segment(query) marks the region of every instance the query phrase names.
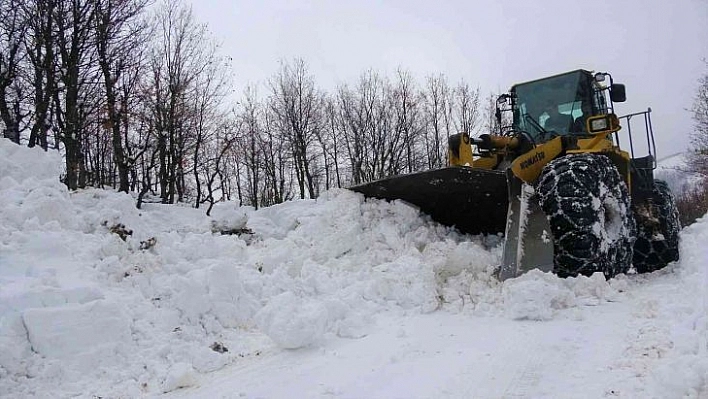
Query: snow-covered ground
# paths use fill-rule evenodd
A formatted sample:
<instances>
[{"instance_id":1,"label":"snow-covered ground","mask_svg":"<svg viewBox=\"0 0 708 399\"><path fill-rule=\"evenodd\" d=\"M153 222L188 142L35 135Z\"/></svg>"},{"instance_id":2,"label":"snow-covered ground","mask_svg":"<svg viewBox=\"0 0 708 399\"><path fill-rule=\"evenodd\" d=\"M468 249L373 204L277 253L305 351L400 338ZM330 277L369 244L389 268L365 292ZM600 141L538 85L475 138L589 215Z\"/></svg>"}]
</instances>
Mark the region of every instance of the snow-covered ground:
<instances>
[{"instance_id":1,"label":"snow-covered ground","mask_svg":"<svg viewBox=\"0 0 708 399\"><path fill-rule=\"evenodd\" d=\"M347 190L330 191L315 201L296 201L256 211L220 203L209 218L202 209L148 204L138 211L131 196L93 189L69 193L58 180L60 157L0 139L0 397L28 397L367 398L708 398L708 217L682 231L681 261L651 275L624 275L607 282L600 276L563 279L536 271L500 284L492 275L501 255L498 237L467 237L434 223L404 204L369 201ZM242 235L220 235L220 231L248 228Z\"/></svg>"}]
</instances>

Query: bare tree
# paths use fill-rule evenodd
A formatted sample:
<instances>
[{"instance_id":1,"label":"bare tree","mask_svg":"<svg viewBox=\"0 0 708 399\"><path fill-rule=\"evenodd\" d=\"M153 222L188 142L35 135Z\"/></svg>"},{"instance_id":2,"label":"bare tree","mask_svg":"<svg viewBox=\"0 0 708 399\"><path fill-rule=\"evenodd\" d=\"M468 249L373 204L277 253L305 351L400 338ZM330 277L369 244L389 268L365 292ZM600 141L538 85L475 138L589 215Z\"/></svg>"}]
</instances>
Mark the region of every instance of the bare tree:
<instances>
[{"instance_id":1,"label":"bare tree","mask_svg":"<svg viewBox=\"0 0 708 399\"><path fill-rule=\"evenodd\" d=\"M415 170L422 166L424 162L418 142L422 131L422 122L417 91L409 74L399 70L395 85L381 78L374 71L368 71L361 76L355 91L345 86L339 87L337 99L340 108L339 115L341 120L339 127L343 134L351 168L352 180L355 184Z\"/></svg>"},{"instance_id":2,"label":"bare tree","mask_svg":"<svg viewBox=\"0 0 708 399\"><path fill-rule=\"evenodd\" d=\"M447 138L450 134L447 123L450 119L448 113L448 107L450 100L450 89L445 76L441 74L436 76L429 76L426 80L426 85L422 96L424 100L423 104L425 116L426 132L424 136L424 144L426 153L427 165L429 169L440 167L444 165L447 151Z\"/></svg>"},{"instance_id":3,"label":"bare tree","mask_svg":"<svg viewBox=\"0 0 708 399\"><path fill-rule=\"evenodd\" d=\"M384 174L378 170L383 150L383 132L386 128L385 115L387 109L384 97L386 83L376 72L369 70L360 76L358 84L354 90L349 89L345 84L338 89L337 99L339 110L339 126L343 136L351 170L351 181L355 184L373 180Z\"/></svg>"},{"instance_id":4,"label":"bare tree","mask_svg":"<svg viewBox=\"0 0 708 399\"><path fill-rule=\"evenodd\" d=\"M221 160L225 152L229 150L236 138L222 137L216 137L219 132L225 132L225 136L231 136L234 129L223 105L230 88L230 83L228 77L228 64L225 59L217 56L217 46L213 43L205 43L203 55L205 64L199 74L195 77L191 97L194 121L193 126L194 142L192 166L195 188L195 207L199 207L202 200L202 180L199 172L203 148L213 138L222 143L217 146L217 158L205 156L207 164L213 163L216 173L206 173L206 182L208 187L211 204L209 211L213 205L213 185L215 176L221 173Z\"/></svg>"},{"instance_id":5,"label":"bare tree","mask_svg":"<svg viewBox=\"0 0 708 399\"><path fill-rule=\"evenodd\" d=\"M331 119L334 126L338 133L343 139L349 163L350 177L351 182L355 184L360 184L364 181L363 171L365 143L364 132L364 119L360 113L360 108L355 93L344 84L337 89L336 106L336 113Z\"/></svg>"},{"instance_id":6,"label":"bare tree","mask_svg":"<svg viewBox=\"0 0 708 399\"><path fill-rule=\"evenodd\" d=\"M317 131L321 129L323 108L321 97L316 90L313 78L309 74L303 60L297 59L291 64L283 62L280 71L269 81L272 94L270 106L278 125L278 131L283 140L289 145L300 191L300 198L316 198L317 194L314 171L316 165L313 161L314 147L317 137Z\"/></svg>"},{"instance_id":7,"label":"bare tree","mask_svg":"<svg viewBox=\"0 0 708 399\"><path fill-rule=\"evenodd\" d=\"M261 113L262 112L261 105L257 99L257 93L255 87L248 87L245 91L240 118L243 134L239 141L240 152L246 172L246 190L245 195L246 203L258 209L259 205L259 197L263 183L263 142L262 122Z\"/></svg>"},{"instance_id":8,"label":"bare tree","mask_svg":"<svg viewBox=\"0 0 708 399\"><path fill-rule=\"evenodd\" d=\"M137 80L126 76L140 64L146 40L147 25L141 16L149 0L99 0L95 2L96 15L95 22L96 34L94 39L97 52L97 57L103 80L103 86L105 93L105 119L104 126L110 131L113 156L118 172L118 191L129 192L129 161L126 151L126 144L122 128L129 112L125 99L121 102L121 95L128 96L135 89Z\"/></svg>"},{"instance_id":9,"label":"bare tree","mask_svg":"<svg viewBox=\"0 0 708 399\"><path fill-rule=\"evenodd\" d=\"M261 150L263 154L263 161L262 165L265 180L260 197L262 206L267 206L284 202L294 198L293 188L292 163L287 143L281 140L279 133L280 126L280 122L277 115L272 111L272 107L265 107L263 114L263 136L261 142Z\"/></svg>"},{"instance_id":10,"label":"bare tree","mask_svg":"<svg viewBox=\"0 0 708 399\"><path fill-rule=\"evenodd\" d=\"M691 135L691 142L692 150L689 154L688 159L688 164L690 171L701 175L708 178L708 72L700 78L692 109L693 113L694 129Z\"/></svg>"},{"instance_id":11,"label":"bare tree","mask_svg":"<svg viewBox=\"0 0 708 399\"><path fill-rule=\"evenodd\" d=\"M335 102L331 97L324 100L325 104L325 117L326 127L318 131L318 140L322 148L325 171L325 189L328 190L333 186L338 187L342 187L340 151L340 134L342 130L340 128L340 121Z\"/></svg>"},{"instance_id":12,"label":"bare tree","mask_svg":"<svg viewBox=\"0 0 708 399\"><path fill-rule=\"evenodd\" d=\"M152 147L148 146L149 152L146 152L147 156L146 160L141 164L142 169L141 174L141 179L142 179L140 191L137 198L136 208L141 209L146 194L150 192L153 184L152 180L153 172L156 166L159 152L157 147Z\"/></svg>"},{"instance_id":13,"label":"bare tree","mask_svg":"<svg viewBox=\"0 0 708 399\"><path fill-rule=\"evenodd\" d=\"M387 136L387 154L382 160L386 166L382 168L386 175L394 175L405 171L409 173L421 167L419 152L416 145L421 134L421 123L419 101L417 97L417 90L410 73L399 68L396 75L397 79L395 85L389 88L388 93L392 110L392 115L394 119L391 124L392 128Z\"/></svg>"},{"instance_id":14,"label":"bare tree","mask_svg":"<svg viewBox=\"0 0 708 399\"><path fill-rule=\"evenodd\" d=\"M224 196L223 183L226 180L224 174L225 170L224 165L229 153L232 149L237 141L238 135L234 133L235 128L224 123L220 129L210 141L204 143L206 148L211 148L213 151L208 151L204 158L200 164L200 168L204 176L204 183L206 187L206 193L202 202L209 203L206 214L210 215L212 209L217 200L214 194L218 191L222 191L222 197Z\"/></svg>"},{"instance_id":15,"label":"bare tree","mask_svg":"<svg viewBox=\"0 0 708 399\"><path fill-rule=\"evenodd\" d=\"M479 88L473 90L466 81L461 81L454 91L454 105L456 112L456 127L458 132L466 132L471 135L474 135L480 118L480 107Z\"/></svg>"},{"instance_id":16,"label":"bare tree","mask_svg":"<svg viewBox=\"0 0 708 399\"><path fill-rule=\"evenodd\" d=\"M56 42L57 54L56 77L61 85L54 93L54 104L61 141L64 145L66 164L65 184L71 189L84 188L86 181L86 163L83 145L85 132L90 122L90 116L99 109L96 103L97 71L94 66L95 54L93 44L94 26L96 14L93 0L69 0L57 2L54 11L54 21L56 28Z\"/></svg>"},{"instance_id":17,"label":"bare tree","mask_svg":"<svg viewBox=\"0 0 708 399\"><path fill-rule=\"evenodd\" d=\"M58 62L56 55L56 21L55 11L57 0L32 0L19 2L19 8L23 15L27 30L23 38L23 44L30 64L25 77L31 87L31 101L30 105L33 114L28 147L38 145L45 150L49 148L49 138L48 134L55 120L55 111L52 105L58 88L55 70ZM53 145L58 145L57 139Z\"/></svg>"},{"instance_id":18,"label":"bare tree","mask_svg":"<svg viewBox=\"0 0 708 399\"><path fill-rule=\"evenodd\" d=\"M20 144L20 132L22 120L28 115L22 108L25 88L23 82L20 81L20 65L25 55L23 40L27 29L26 14L22 12L20 0L8 0L0 4L0 119L4 125L3 137L7 138L16 143Z\"/></svg>"},{"instance_id":19,"label":"bare tree","mask_svg":"<svg viewBox=\"0 0 708 399\"><path fill-rule=\"evenodd\" d=\"M187 189L185 173L193 159L188 155L194 152L195 130L199 123L199 117L193 106L198 92L197 86L202 82L198 78L214 61L214 47L208 39L206 27L196 22L190 8L178 0L166 0L159 9L155 17L156 32L149 63L149 77L145 89L151 112L150 120L156 143L159 167L158 178L161 201L166 204L184 200Z\"/></svg>"}]
</instances>

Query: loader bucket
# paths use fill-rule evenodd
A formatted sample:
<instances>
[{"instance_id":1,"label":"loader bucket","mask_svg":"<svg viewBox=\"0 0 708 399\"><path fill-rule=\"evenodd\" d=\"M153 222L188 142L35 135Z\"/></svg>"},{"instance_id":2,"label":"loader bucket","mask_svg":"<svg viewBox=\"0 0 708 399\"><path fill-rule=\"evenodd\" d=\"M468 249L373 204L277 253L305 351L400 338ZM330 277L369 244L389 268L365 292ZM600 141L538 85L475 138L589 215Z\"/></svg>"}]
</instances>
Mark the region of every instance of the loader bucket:
<instances>
[{"instance_id":1,"label":"loader bucket","mask_svg":"<svg viewBox=\"0 0 708 399\"><path fill-rule=\"evenodd\" d=\"M516 277L533 269L538 269L545 272L553 272L553 242L552 231L546 216L541 207L532 186L525 184L512 174L510 168L507 172L509 204L501 269L499 275L500 280Z\"/></svg>"},{"instance_id":2,"label":"loader bucket","mask_svg":"<svg viewBox=\"0 0 708 399\"><path fill-rule=\"evenodd\" d=\"M438 222L450 226L456 227L460 232L470 234L491 234L504 233L506 226L506 215L508 206L506 177L505 172L459 166L452 166L439 169L391 177L351 187L349 189L363 194L368 197L390 200L401 200L415 206Z\"/></svg>"}]
</instances>

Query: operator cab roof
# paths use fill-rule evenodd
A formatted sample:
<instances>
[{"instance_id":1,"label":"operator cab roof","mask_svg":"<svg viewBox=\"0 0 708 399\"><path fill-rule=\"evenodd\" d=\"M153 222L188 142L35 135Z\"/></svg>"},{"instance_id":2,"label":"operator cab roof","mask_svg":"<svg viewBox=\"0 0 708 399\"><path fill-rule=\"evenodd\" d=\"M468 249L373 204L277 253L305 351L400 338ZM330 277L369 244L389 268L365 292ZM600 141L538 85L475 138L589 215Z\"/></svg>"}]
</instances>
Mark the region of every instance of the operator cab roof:
<instances>
[{"instance_id":1,"label":"operator cab roof","mask_svg":"<svg viewBox=\"0 0 708 399\"><path fill-rule=\"evenodd\" d=\"M510 91L514 91L514 89L518 86L526 85L527 84L541 82L541 81L554 79L558 77L579 73L585 74L586 76L591 77L593 76L595 72L582 69L574 70L545 77L528 81L523 82L512 85Z\"/></svg>"}]
</instances>

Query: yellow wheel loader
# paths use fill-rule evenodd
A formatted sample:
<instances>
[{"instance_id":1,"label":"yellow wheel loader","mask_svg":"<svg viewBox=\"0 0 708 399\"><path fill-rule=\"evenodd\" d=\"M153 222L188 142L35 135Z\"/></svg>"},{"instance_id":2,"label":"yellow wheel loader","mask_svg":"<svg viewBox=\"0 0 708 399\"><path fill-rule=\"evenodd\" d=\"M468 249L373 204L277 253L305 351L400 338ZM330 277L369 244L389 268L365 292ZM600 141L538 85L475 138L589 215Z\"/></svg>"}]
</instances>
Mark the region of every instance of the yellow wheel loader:
<instances>
[{"instance_id":1,"label":"yellow wheel loader","mask_svg":"<svg viewBox=\"0 0 708 399\"><path fill-rule=\"evenodd\" d=\"M679 220L674 199L666 183L653 179L656 153L649 111L617 117L612 104L626 100L624 85L614 83L610 74L577 70L512 86L509 92L498 97L496 112L499 131L474 138L464 132L449 137L449 167L393 177L356 186L350 188L369 197L404 201L417 207L435 220L469 234L504 234L504 248L499 273L500 280L510 278L535 268L556 273L561 277L604 273L607 279L634 268L637 272L650 272L678 259ZM634 118L644 118L646 156L636 157L630 122ZM629 151L620 148L620 120L627 126Z\"/></svg>"}]
</instances>

